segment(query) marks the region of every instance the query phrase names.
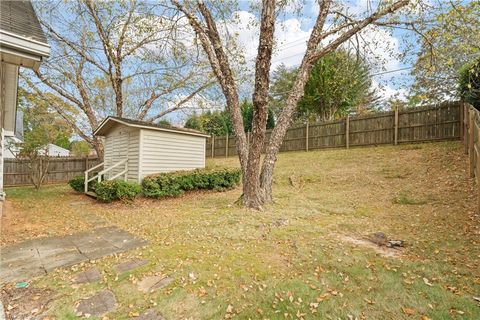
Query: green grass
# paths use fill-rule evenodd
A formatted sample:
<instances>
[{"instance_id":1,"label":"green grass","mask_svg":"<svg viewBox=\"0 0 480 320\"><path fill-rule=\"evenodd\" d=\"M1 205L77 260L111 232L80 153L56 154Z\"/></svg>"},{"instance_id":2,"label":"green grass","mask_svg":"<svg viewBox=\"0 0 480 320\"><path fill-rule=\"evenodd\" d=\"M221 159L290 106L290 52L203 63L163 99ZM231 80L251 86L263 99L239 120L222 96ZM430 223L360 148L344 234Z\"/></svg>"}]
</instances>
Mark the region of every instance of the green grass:
<instances>
[{"instance_id":1,"label":"green grass","mask_svg":"<svg viewBox=\"0 0 480 320\"><path fill-rule=\"evenodd\" d=\"M472 217L477 199L468 196L472 191L472 183L466 171L466 162L460 143L440 143L409 146L285 153L280 155L275 175L274 187L275 203L266 207L262 213L246 210L234 204L241 193L241 188L225 192L194 192L175 199L158 200L138 199L132 206L119 203L100 204L72 192L65 186L46 187L37 194L28 189L7 189L9 198L18 214L18 218L46 223L48 234L61 234L92 227L94 219L102 219L149 240L149 246L114 257L106 257L93 262L103 273L103 282L73 288L70 279L78 271L90 267L90 263L74 268L60 269L50 275L37 278L32 285L49 287L58 292L58 297L51 305L49 313L59 319L76 319L73 308L74 302L106 287L114 292L119 303L117 310L107 315L111 319L126 319L153 306L168 319L301 319L346 319L350 316L369 319L419 319L423 316L433 319L480 319L480 308L472 297L480 295L480 252L478 240L478 221ZM400 258L385 258L368 247L356 246L342 240L345 235L359 238L377 231L382 231L392 238L406 240L407 246ZM154 273L172 276L176 280L170 286L155 293L144 294L137 289L137 280ZM113 268L115 264L134 257L149 259L149 264L117 277ZM237 167L238 159L233 158L208 160L208 166ZM60 218L60 210L69 228L48 221ZM35 237L43 228L39 224L34 235L25 230L24 238ZM6 233L2 239L7 243L12 242L13 233ZM401 308L414 310L415 315L407 315ZM292 178L296 181L295 187L288 182ZM425 284L424 277L432 286Z\"/></svg>"},{"instance_id":2,"label":"green grass","mask_svg":"<svg viewBox=\"0 0 480 320\"><path fill-rule=\"evenodd\" d=\"M419 199L413 196L412 193L407 191L403 190L395 197L394 202L395 204L408 205L422 205L427 203L427 201L423 199Z\"/></svg>"}]
</instances>

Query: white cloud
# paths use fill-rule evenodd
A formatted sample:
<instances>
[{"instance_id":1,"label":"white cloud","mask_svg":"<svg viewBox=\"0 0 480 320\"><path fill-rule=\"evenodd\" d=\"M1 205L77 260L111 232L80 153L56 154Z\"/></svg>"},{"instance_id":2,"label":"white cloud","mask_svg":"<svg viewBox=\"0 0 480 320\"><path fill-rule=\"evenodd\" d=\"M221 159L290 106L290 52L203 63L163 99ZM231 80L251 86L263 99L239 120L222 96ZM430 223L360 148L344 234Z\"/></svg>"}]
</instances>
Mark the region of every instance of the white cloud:
<instances>
[{"instance_id":1,"label":"white cloud","mask_svg":"<svg viewBox=\"0 0 480 320\"><path fill-rule=\"evenodd\" d=\"M307 42L311 32L311 29L306 30L302 30L300 21L294 17L281 22L277 23L275 31L276 47L272 59L272 67L274 68L282 63L289 67L297 65L300 63L306 50Z\"/></svg>"},{"instance_id":2,"label":"white cloud","mask_svg":"<svg viewBox=\"0 0 480 320\"><path fill-rule=\"evenodd\" d=\"M275 36L276 46L272 58L273 68L282 63L288 66L294 66L299 64L306 49L306 45L311 29L305 31L301 28L301 24L299 20L295 18L291 18L283 21L277 22L275 29ZM228 25L229 33L236 34L238 47L242 49L248 66L253 67L257 53L259 32L259 21L253 14L246 11L237 11L234 18L235 22Z\"/></svg>"},{"instance_id":3,"label":"white cloud","mask_svg":"<svg viewBox=\"0 0 480 320\"><path fill-rule=\"evenodd\" d=\"M375 89L384 100L394 99L398 99L404 101L405 101L407 96L408 96L409 90L405 88L393 88L391 84L385 83L381 83L374 79L372 81L372 88Z\"/></svg>"}]
</instances>

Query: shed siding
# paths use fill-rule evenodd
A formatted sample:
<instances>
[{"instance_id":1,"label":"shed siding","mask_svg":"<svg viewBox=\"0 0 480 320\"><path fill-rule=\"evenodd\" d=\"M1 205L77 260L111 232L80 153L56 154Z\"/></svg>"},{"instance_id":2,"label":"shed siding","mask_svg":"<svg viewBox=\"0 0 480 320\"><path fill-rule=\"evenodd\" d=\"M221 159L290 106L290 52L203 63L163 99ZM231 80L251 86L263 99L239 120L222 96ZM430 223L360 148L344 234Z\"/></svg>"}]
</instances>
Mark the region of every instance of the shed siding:
<instances>
[{"instance_id":1,"label":"shed siding","mask_svg":"<svg viewBox=\"0 0 480 320\"><path fill-rule=\"evenodd\" d=\"M182 170L191 170L197 168L205 168L205 137L201 137L175 133L164 132L152 130L142 129L141 140L141 178L154 173L175 171Z\"/></svg>"},{"instance_id":2,"label":"shed siding","mask_svg":"<svg viewBox=\"0 0 480 320\"><path fill-rule=\"evenodd\" d=\"M140 130L136 128L132 128L122 125L116 125L105 137L104 164L104 168L110 167L122 160L126 159L128 156L128 172L127 179L130 181L138 181L139 155L139 148L140 144L139 133ZM123 171L124 167L120 166L107 173L107 178L111 177L120 172Z\"/></svg>"}]
</instances>

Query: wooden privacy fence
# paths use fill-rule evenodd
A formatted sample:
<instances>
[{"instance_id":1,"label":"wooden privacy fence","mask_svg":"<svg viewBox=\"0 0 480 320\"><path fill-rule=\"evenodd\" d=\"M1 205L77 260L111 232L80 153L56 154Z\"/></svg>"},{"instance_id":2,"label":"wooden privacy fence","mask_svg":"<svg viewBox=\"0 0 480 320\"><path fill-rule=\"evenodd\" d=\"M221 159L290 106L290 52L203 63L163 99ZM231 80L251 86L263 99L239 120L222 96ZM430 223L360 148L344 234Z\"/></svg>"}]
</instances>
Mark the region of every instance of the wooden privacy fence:
<instances>
[{"instance_id":1,"label":"wooden privacy fence","mask_svg":"<svg viewBox=\"0 0 480 320\"><path fill-rule=\"evenodd\" d=\"M363 116L346 118L322 123L309 124L290 128L287 132L279 152L308 150L328 148L347 148L355 146L364 146L386 144L393 144L448 140L461 139L461 129L463 104L459 102L449 102L440 105L384 112ZM206 141L206 157L222 157L236 155L235 136L213 136ZM268 130L266 136L266 143L269 139L272 131ZM250 133L247 133L247 139L250 140Z\"/></svg>"},{"instance_id":2,"label":"wooden privacy fence","mask_svg":"<svg viewBox=\"0 0 480 320\"><path fill-rule=\"evenodd\" d=\"M47 174L43 183L54 183L65 182L78 175L82 175L86 169L95 166L101 162L98 157L92 157L88 158L82 157L51 157L49 161ZM4 186L14 186L31 185L30 176L28 165L28 160L10 159L4 159Z\"/></svg>"},{"instance_id":3,"label":"wooden privacy fence","mask_svg":"<svg viewBox=\"0 0 480 320\"><path fill-rule=\"evenodd\" d=\"M480 112L470 105L464 104L461 110L463 122L462 123L461 132L465 153L469 155L469 172L471 179L476 177L477 187L478 210L480 213Z\"/></svg>"}]
</instances>

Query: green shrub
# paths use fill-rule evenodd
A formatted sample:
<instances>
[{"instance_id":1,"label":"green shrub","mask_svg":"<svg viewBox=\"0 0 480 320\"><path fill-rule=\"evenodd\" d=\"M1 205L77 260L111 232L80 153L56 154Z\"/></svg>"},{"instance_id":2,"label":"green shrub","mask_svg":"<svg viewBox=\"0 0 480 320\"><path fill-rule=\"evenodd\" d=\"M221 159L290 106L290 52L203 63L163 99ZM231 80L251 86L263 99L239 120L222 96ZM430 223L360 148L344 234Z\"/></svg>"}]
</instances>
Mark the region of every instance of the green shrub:
<instances>
[{"instance_id":1,"label":"green shrub","mask_svg":"<svg viewBox=\"0 0 480 320\"><path fill-rule=\"evenodd\" d=\"M108 181L103 181L97 184L95 190L98 199L105 202L111 202L117 200L121 200L125 202L129 202L134 200L136 196L140 194L141 190L141 186L136 183L117 180L112 180Z\"/></svg>"},{"instance_id":2,"label":"green shrub","mask_svg":"<svg viewBox=\"0 0 480 320\"><path fill-rule=\"evenodd\" d=\"M147 177L143 179L142 184L143 194L147 197L157 198L178 196L187 191L204 189L209 190L215 190L220 191L230 189L239 184L241 175L240 170L236 169L206 170L204 168L191 171L182 171L167 173L163 173Z\"/></svg>"},{"instance_id":3,"label":"green shrub","mask_svg":"<svg viewBox=\"0 0 480 320\"><path fill-rule=\"evenodd\" d=\"M459 91L460 95L465 101L473 106L478 110L480 110L480 58L478 58L462 66L459 71Z\"/></svg>"},{"instance_id":4,"label":"green shrub","mask_svg":"<svg viewBox=\"0 0 480 320\"><path fill-rule=\"evenodd\" d=\"M77 176L73 178L68 182L68 183L72 189L78 192L84 192L84 188L85 180L84 176ZM97 181L93 180L89 182L89 185L88 190L93 191L94 191L97 184Z\"/></svg>"}]
</instances>

